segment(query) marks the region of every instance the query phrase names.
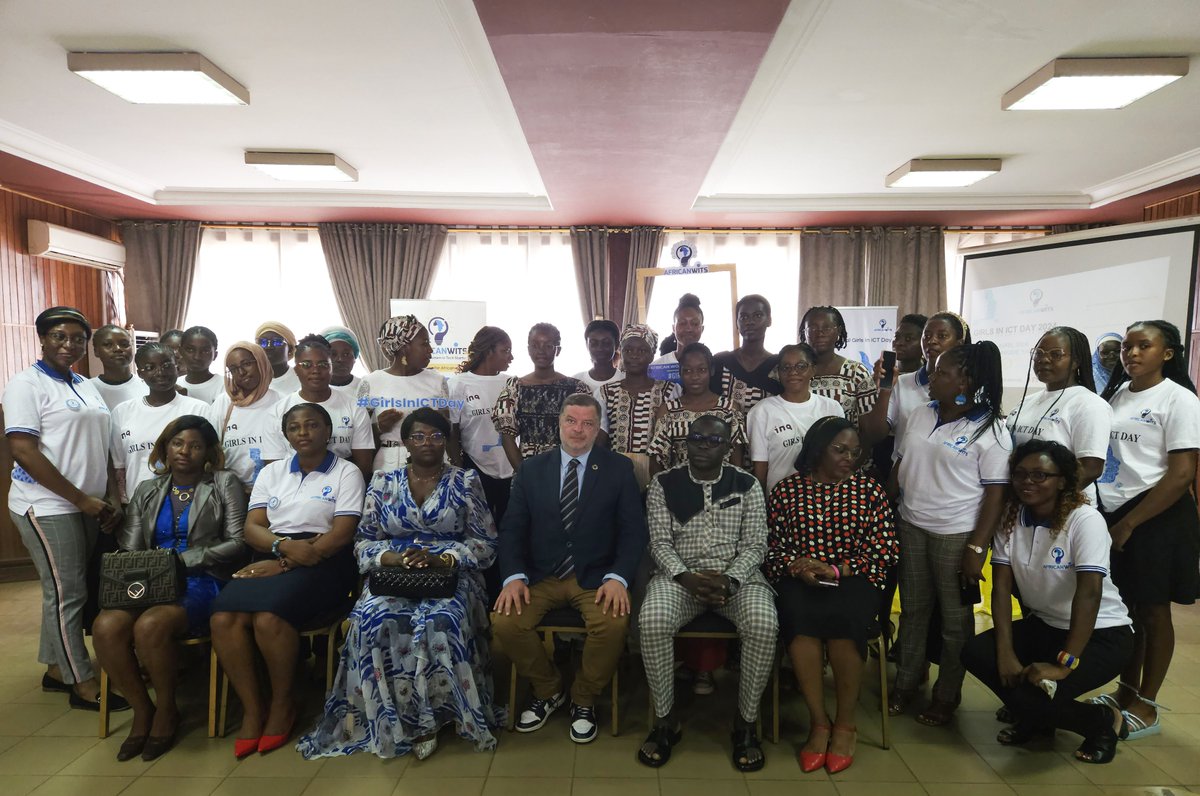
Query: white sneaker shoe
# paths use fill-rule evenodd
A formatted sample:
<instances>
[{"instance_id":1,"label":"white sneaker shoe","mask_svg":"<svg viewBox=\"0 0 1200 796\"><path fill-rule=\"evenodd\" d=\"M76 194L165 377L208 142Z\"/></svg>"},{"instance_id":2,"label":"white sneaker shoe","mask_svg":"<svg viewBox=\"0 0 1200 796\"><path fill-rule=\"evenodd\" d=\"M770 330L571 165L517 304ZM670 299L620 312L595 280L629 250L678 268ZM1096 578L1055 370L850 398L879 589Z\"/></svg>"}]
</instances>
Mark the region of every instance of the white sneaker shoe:
<instances>
[{"instance_id":1,"label":"white sneaker shoe","mask_svg":"<svg viewBox=\"0 0 1200 796\"><path fill-rule=\"evenodd\" d=\"M582 744L594 741L598 734L598 725L596 720L594 706L581 706L573 703L570 707L571 726L570 731L570 737L572 741Z\"/></svg>"},{"instance_id":2,"label":"white sneaker shoe","mask_svg":"<svg viewBox=\"0 0 1200 796\"><path fill-rule=\"evenodd\" d=\"M528 707L520 715L515 725L515 729L519 732L532 732L541 728L552 713L566 702L566 697L562 691L546 699L533 698Z\"/></svg>"},{"instance_id":3,"label":"white sneaker shoe","mask_svg":"<svg viewBox=\"0 0 1200 796\"><path fill-rule=\"evenodd\" d=\"M697 672L692 690L695 695L706 696L713 694L716 689L714 676L712 672Z\"/></svg>"}]
</instances>

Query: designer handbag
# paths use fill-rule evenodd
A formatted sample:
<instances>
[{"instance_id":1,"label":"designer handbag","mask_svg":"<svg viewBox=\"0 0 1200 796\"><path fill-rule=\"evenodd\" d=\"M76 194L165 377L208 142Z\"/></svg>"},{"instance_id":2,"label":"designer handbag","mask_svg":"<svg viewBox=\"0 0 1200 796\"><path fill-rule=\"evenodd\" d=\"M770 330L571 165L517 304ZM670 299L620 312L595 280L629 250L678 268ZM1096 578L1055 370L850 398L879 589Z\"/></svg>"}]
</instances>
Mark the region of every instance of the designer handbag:
<instances>
[{"instance_id":1,"label":"designer handbag","mask_svg":"<svg viewBox=\"0 0 1200 796\"><path fill-rule=\"evenodd\" d=\"M413 599L448 598L455 595L459 574L457 568L441 568L411 569L400 567L377 567L370 570L368 576L368 586L372 594L379 596L389 596Z\"/></svg>"},{"instance_id":2,"label":"designer handbag","mask_svg":"<svg viewBox=\"0 0 1200 796\"><path fill-rule=\"evenodd\" d=\"M169 549L145 550L107 553L102 556L99 600L101 609L138 609L163 604L177 603L182 599L186 588L186 569L176 551Z\"/></svg>"}]
</instances>

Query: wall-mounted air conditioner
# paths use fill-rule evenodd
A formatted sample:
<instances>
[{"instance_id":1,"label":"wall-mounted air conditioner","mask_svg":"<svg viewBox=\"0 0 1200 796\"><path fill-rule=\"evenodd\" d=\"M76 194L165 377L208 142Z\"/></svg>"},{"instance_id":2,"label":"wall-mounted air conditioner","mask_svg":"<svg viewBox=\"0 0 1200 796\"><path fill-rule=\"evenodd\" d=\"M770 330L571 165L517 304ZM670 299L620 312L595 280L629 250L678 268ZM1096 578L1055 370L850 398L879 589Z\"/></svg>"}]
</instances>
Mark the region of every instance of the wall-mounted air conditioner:
<instances>
[{"instance_id":1,"label":"wall-mounted air conditioner","mask_svg":"<svg viewBox=\"0 0 1200 796\"><path fill-rule=\"evenodd\" d=\"M125 246L107 239L31 218L27 224L29 255L67 262L110 271L121 271L126 259Z\"/></svg>"}]
</instances>

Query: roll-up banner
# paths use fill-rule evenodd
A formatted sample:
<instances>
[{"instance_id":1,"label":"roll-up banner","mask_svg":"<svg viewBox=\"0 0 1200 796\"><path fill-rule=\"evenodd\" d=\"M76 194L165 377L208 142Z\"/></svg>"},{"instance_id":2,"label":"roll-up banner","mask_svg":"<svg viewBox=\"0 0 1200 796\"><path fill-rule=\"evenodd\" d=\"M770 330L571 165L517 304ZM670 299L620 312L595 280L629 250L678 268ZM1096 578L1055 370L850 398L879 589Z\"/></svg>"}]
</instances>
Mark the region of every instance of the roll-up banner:
<instances>
[{"instance_id":1,"label":"roll-up banner","mask_svg":"<svg viewBox=\"0 0 1200 796\"><path fill-rule=\"evenodd\" d=\"M847 327L847 347L838 353L847 358L861 362L869 371L873 372L874 364L885 350L891 350L897 320L898 306L858 306L856 307L838 307Z\"/></svg>"},{"instance_id":2,"label":"roll-up banner","mask_svg":"<svg viewBox=\"0 0 1200 796\"><path fill-rule=\"evenodd\" d=\"M467 348L477 331L486 324L486 303L477 301L459 301L390 299L391 315L413 315L424 324L429 333L430 341L433 351L429 367L449 376L455 373L458 367L467 357Z\"/></svg>"}]
</instances>

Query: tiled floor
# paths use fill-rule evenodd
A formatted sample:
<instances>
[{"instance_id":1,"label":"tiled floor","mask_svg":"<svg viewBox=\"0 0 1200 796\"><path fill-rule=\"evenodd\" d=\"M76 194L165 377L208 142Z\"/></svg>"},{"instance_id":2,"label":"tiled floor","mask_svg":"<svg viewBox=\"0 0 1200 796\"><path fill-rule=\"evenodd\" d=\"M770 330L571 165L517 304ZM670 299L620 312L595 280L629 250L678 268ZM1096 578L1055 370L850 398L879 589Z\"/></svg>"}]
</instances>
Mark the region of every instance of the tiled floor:
<instances>
[{"instance_id":1,"label":"tiled floor","mask_svg":"<svg viewBox=\"0 0 1200 796\"><path fill-rule=\"evenodd\" d=\"M794 753L805 733L806 717L794 689L784 690L783 737L778 745L766 743L767 766L759 773L744 776L733 769L728 758L728 723L734 707L735 680L721 672L716 696L692 700L686 707L685 737L668 766L655 772L635 762L635 749L646 731L646 691L635 661L627 671L622 699L622 734L614 739L606 731L589 747L577 747L566 738L566 716L556 715L543 731L530 735L502 733L497 753L478 753L444 732L440 750L427 762L362 756L307 762L288 749L236 763L230 739L210 740L205 737L206 658L199 658L186 673L185 734L177 747L155 763L116 762L115 753L126 733L128 714L114 714L112 736L98 740L96 714L68 709L65 696L40 692L41 667L36 663L38 598L36 583L0 584L0 796L47 794L203 796L207 794L381 796L564 795L669 796L823 794L849 796L968 796L1200 793L1200 608L1176 609L1178 651L1161 701L1173 710L1164 714L1162 735L1121 746L1116 761L1104 767L1073 763L1070 753L1079 741L1061 732L1054 743L1022 750L996 745L995 699L973 680L967 683L962 707L950 728L925 728L904 716L892 721L893 748L881 750L877 691L868 675L858 719L860 739L855 765L839 775L801 774ZM313 679L304 698L309 719L320 709L322 685Z\"/></svg>"}]
</instances>

